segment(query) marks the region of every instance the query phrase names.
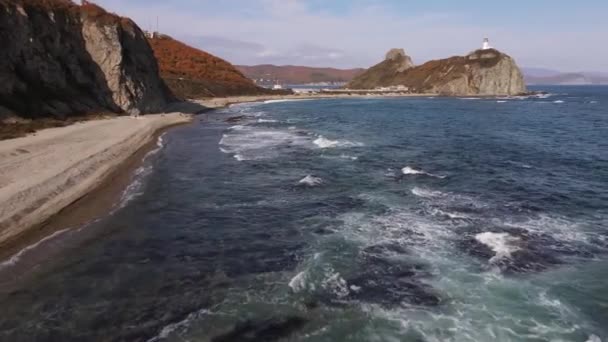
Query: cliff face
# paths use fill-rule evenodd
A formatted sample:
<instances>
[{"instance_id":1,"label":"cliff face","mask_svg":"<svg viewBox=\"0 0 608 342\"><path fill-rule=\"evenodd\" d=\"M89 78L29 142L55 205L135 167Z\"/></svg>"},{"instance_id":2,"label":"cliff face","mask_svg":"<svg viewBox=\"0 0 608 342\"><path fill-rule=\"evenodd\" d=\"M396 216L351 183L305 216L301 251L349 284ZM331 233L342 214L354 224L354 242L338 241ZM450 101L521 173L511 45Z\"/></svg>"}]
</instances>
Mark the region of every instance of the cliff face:
<instances>
[{"instance_id":1,"label":"cliff face","mask_svg":"<svg viewBox=\"0 0 608 342\"><path fill-rule=\"evenodd\" d=\"M101 8L92 4L78 6L67 0L0 0L0 69L0 116L10 114L28 118L51 117L64 118L71 115L103 111L137 113L161 111L171 97L170 93L159 76L156 61L143 33L131 20L107 13Z\"/></svg>"},{"instance_id":2,"label":"cliff face","mask_svg":"<svg viewBox=\"0 0 608 342\"><path fill-rule=\"evenodd\" d=\"M352 89L371 89L376 87L380 87L392 85L393 80L397 75L406 71L414 66L410 56L406 55L403 49L390 49L387 53L384 61L370 68L353 79L346 87Z\"/></svg>"},{"instance_id":3,"label":"cliff face","mask_svg":"<svg viewBox=\"0 0 608 342\"><path fill-rule=\"evenodd\" d=\"M225 96L271 94L272 90L256 86L252 80L247 78L229 62L198 49L194 48L167 36L148 40L158 61L161 75L174 94L184 98L219 97Z\"/></svg>"},{"instance_id":4,"label":"cliff face","mask_svg":"<svg viewBox=\"0 0 608 342\"><path fill-rule=\"evenodd\" d=\"M368 89L377 87L394 86L402 85L408 87L411 91L421 93L431 93L445 95L513 95L527 92L522 74L515 62L511 57L494 49L488 50L477 50L466 56L460 56L430 61L419 66L409 68L403 71L395 71L397 63L393 60L388 59L370 69L365 73L354 79L347 87L353 89Z\"/></svg>"}]
</instances>

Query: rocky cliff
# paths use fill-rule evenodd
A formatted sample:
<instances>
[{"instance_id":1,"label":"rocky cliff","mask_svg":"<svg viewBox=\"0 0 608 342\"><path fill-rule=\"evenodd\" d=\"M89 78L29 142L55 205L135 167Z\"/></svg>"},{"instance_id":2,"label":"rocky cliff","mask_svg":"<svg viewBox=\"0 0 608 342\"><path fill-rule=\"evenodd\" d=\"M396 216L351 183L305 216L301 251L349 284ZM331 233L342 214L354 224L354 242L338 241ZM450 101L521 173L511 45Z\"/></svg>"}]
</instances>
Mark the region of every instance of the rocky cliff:
<instances>
[{"instance_id":1,"label":"rocky cliff","mask_svg":"<svg viewBox=\"0 0 608 342\"><path fill-rule=\"evenodd\" d=\"M15 115L26 118L52 117L57 118L102 111L136 113L161 111L172 96L159 76L156 60L143 32L131 20L108 13L96 5L87 3L81 6L66 0L0 0L0 109L0 118Z\"/></svg>"},{"instance_id":2,"label":"rocky cliff","mask_svg":"<svg viewBox=\"0 0 608 342\"><path fill-rule=\"evenodd\" d=\"M382 62L372 67L349 83L346 88L355 89L372 89L378 87L397 86L401 85L409 88L411 92L447 95L514 95L526 92L524 80L520 70L513 59L507 55L495 49L474 51L466 56L458 56L445 59L429 61L419 66L414 67L406 61L403 55L392 53Z\"/></svg>"},{"instance_id":3,"label":"rocky cliff","mask_svg":"<svg viewBox=\"0 0 608 342\"><path fill-rule=\"evenodd\" d=\"M174 94L184 98L221 97L225 96L271 94L277 93L269 89L256 86L252 80L246 77L230 63L220 58L185 44L168 36L162 36L149 40L159 64L161 75ZM278 93L287 93L286 90Z\"/></svg>"},{"instance_id":4,"label":"rocky cliff","mask_svg":"<svg viewBox=\"0 0 608 342\"><path fill-rule=\"evenodd\" d=\"M390 49L387 53L384 61L370 68L353 79L346 87L352 89L371 89L377 87L392 85L394 78L398 75L414 67L414 65L410 56L406 55L403 49Z\"/></svg>"}]
</instances>

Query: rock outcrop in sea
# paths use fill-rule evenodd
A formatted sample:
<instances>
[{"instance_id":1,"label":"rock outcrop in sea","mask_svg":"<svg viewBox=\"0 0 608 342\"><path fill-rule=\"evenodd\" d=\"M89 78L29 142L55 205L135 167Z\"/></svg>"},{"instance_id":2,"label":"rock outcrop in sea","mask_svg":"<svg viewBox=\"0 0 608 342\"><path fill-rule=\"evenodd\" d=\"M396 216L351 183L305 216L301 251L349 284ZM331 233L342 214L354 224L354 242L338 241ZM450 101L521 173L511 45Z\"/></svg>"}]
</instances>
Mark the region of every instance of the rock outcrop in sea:
<instances>
[{"instance_id":1,"label":"rock outcrop in sea","mask_svg":"<svg viewBox=\"0 0 608 342\"><path fill-rule=\"evenodd\" d=\"M350 89L373 89L379 87L402 86L415 93L429 93L443 95L459 95L463 96L474 95L515 95L527 92L523 76L513 58L495 49L477 50L465 56L457 56L444 59L430 61L418 66L413 66L411 59L400 50L392 49L387 55L384 61L372 67L362 74L353 79L346 87Z\"/></svg>"},{"instance_id":2,"label":"rock outcrop in sea","mask_svg":"<svg viewBox=\"0 0 608 342\"><path fill-rule=\"evenodd\" d=\"M68 116L96 112L144 113L161 111L172 97L170 92L160 77L156 60L144 34L133 21L107 12L100 7L86 2L82 5L77 5L67 0L2 0L0 4L0 78L0 119L13 116L25 118L38 118L43 117L64 118Z\"/></svg>"}]
</instances>

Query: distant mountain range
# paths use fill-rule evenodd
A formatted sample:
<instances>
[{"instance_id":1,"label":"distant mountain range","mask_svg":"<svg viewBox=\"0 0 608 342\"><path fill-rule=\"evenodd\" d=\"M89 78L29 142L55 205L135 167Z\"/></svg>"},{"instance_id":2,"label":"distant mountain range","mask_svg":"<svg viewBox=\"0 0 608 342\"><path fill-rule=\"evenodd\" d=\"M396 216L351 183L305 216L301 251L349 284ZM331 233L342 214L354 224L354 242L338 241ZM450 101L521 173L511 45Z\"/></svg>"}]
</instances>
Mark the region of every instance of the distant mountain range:
<instances>
[{"instance_id":1,"label":"distant mountain range","mask_svg":"<svg viewBox=\"0 0 608 342\"><path fill-rule=\"evenodd\" d=\"M554 70L539 68L523 68L523 71L526 83L530 85L579 85L608 84L608 73L594 72L570 72L566 73Z\"/></svg>"},{"instance_id":2,"label":"distant mountain range","mask_svg":"<svg viewBox=\"0 0 608 342\"><path fill-rule=\"evenodd\" d=\"M366 69L361 68L345 69L298 66L287 65L281 66L266 64L264 65L247 66L241 65L236 66L244 75L261 85L266 84L272 84L277 82L283 84L306 84L345 83L349 82L357 76L363 73ZM567 85L608 84L608 73L594 72L561 72L556 70L541 68L524 67L522 70L527 85Z\"/></svg>"},{"instance_id":3,"label":"distant mountain range","mask_svg":"<svg viewBox=\"0 0 608 342\"><path fill-rule=\"evenodd\" d=\"M362 68L348 69L325 68L285 65L287 66L278 66L266 64L264 65L246 66L240 65L236 66L242 73L259 84L270 84L277 82L284 84L303 84L326 83L344 83L348 82L366 70Z\"/></svg>"}]
</instances>

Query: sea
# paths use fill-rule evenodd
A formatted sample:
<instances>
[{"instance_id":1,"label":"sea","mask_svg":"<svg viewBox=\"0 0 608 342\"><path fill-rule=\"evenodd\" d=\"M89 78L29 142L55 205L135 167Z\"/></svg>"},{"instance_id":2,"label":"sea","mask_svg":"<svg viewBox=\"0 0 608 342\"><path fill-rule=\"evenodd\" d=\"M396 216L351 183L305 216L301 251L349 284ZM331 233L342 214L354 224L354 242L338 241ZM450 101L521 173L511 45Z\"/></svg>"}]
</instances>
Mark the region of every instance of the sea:
<instances>
[{"instance_id":1,"label":"sea","mask_svg":"<svg viewBox=\"0 0 608 342\"><path fill-rule=\"evenodd\" d=\"M80 227L67 228L0 263L0 341L10 341L553 341L608 342L608 87L602 86L534 87L547 93L530 96L481 98L411 97L266 101L240 104L198 116L193 124L172 129L160 138L112 213Z\"/></svg>"}]
</instances>

